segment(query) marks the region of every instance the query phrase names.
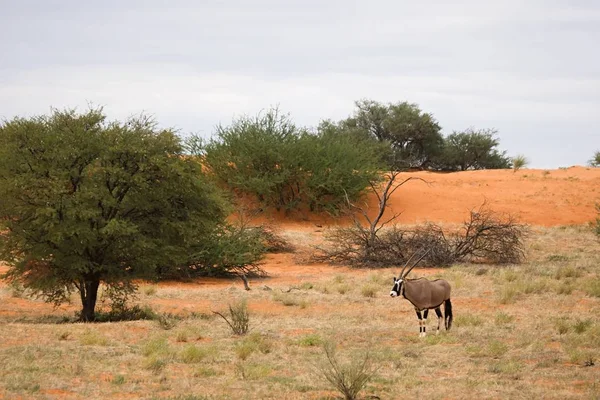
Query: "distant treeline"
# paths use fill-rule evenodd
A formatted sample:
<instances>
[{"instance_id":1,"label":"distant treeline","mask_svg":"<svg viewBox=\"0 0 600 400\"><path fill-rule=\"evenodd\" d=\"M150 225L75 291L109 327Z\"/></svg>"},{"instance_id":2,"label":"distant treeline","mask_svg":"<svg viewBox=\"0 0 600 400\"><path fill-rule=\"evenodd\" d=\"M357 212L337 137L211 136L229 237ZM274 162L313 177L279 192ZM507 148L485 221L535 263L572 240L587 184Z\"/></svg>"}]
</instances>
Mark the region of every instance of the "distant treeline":
<instances>
[{"instance_id":1,"label":"distant treeline","mask_svg":"<svg viewBox=\"0 0 600 400\"><path fill-rule=\"evenodd\" d=\"M512 163L505 151L498 150L499 143L494 129L468 129L462 132L455 132L445 137L441 133L441 127L432 115L424 112L415 104L408 103L384 104L370 100L362 100L355 103L356 108L351 116L340 121L323 120L314 130L296 126L289 115L282 114L278 109L267 110L254 117L242 117L225 126L218 126L213 137L206 141L194 135L187 143L194 154L202 156L205 167L224 185L237 193L255 196L259 203L267 207L289 210L304 206L313 211L337 211L347 199L355 199L376 180L381 170L401 170L420 169L436 171L455 171L512 168Z\"/></svg>"}]
</instances>

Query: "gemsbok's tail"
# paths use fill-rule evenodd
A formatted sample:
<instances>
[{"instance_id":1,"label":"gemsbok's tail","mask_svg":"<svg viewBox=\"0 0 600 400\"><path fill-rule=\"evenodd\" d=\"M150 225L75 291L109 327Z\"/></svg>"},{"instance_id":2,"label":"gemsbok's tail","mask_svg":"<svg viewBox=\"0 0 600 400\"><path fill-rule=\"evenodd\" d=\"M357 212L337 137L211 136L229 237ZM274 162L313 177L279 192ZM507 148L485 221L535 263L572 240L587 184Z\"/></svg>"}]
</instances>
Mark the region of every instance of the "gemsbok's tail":
<instances>
[{"instance_id":1,"label":"gemsbok's tail","mask_svg":"<svg viewBox=\"0 0 600 400\"><path fill-rule=\"evenodd\" d=\"M450 299L446 299L448 300L445 300L444 308L445 320L445 326L446 330L450 330L450 329L452 325L453 318L452 309L452 304Z\"/></svg>"}]
</instances>

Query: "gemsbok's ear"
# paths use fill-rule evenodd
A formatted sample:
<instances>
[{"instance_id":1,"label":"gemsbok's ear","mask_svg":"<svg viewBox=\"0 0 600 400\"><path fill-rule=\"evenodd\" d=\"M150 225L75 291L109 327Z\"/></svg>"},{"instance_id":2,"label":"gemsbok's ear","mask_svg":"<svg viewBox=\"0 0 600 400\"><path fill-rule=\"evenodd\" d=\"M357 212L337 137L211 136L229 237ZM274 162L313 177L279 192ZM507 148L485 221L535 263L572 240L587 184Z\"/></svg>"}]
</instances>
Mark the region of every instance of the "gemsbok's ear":
<instances>
[{"instance_id":1,"label":"gemsbok's ear","mask_svg":"<svg viewBox=\"0 0 600 400\"><path fill-rule=\"evenodd\" d=\"M397 279L396 278L395 276L393 279L394 283L395 283Z\"/></svg>"}]
</instances>

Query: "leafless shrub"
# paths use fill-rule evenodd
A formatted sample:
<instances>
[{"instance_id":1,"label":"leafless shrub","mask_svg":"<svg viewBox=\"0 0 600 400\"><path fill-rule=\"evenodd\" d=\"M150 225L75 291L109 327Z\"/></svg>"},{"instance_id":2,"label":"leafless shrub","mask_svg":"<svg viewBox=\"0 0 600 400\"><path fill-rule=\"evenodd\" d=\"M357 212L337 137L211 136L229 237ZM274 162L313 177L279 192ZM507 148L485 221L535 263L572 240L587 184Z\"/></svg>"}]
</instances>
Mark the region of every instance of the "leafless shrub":
<instances>
[{"instance_id":1,"label":"leafless shrub","mask_svg":"<svg viewBox=\"0 0 600 400\"><path fill-rule=\"evenodd\" d=\"M327 342L323 347L325 355L325 359L323 363L317 367L317 372L331 384L337 390L342 394L346 400L355 400L359 393L374 376L378 368L373 365L369 356L369 353L365 353L362 357L350 359L347 363L340 362L335 350L335 344L331 342Z\"/></svg>"},{"instance_id":2,"label":"leafless shrub","mask_svg":"<svg viewBox=\"0 0 600 400\"><path fill-rule=\"evenodd\" d=\"M364 238L364 232L355 227L336 229L324 236L329 246L318 248L314 257L315 261L371 267L397 265L404 265L411 255L423 249L429 250L423 263L433 266L446 266L456 262L467 261L487 262L499 264L506 263L520 263L524 258L523 238L527 231L527 227L517 222L513 217L500 215L487 208L484 203L478 210L471 211L469 220L464 223L462 228L457 231L446 232L437 224L429 223L410 228L406 228L396 225L384 230L377 231L375 237L370 239L368 243Z\"/></svg>"},{"instance_id":3,"label":"leafless shrub","mask_svg":"<svg viewBox=\"0 0 600 400\"><path fill-rule=\"evenodd\" d=\"M496 264L521 263L525 257L523 239L527 232L527 227L517 222L513 216L509 215L505 216L498 214L487 208L484 203L477 211L471 211L469 220L464 223L461 231L453 235L451 243L455 261L471 260L488 262Z\"/></svg>"}]
</instances>

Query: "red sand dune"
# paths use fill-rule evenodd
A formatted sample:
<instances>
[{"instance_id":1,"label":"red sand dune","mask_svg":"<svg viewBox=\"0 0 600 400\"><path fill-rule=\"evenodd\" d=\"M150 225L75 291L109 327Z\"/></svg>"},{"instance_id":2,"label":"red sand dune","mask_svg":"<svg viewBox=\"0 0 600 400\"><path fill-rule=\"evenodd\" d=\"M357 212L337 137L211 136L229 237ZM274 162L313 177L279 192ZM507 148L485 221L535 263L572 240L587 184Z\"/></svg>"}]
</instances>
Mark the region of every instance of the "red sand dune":
<instances>
[{"instance_id":1,"label":"red sand dune","mask_svg":"<svg viewBox=\"0 0 600 400\"><path fill-rule=\"evenodd\" d=\"M461 223L467 218L471 209L476 209L485 202L494 211L513 214L521 222L533 225L549 226L583 224L593 221L596 216L595 204L600 202L600 168L572 167L556 170L541 170L527 169L514 172L510 170L491 170L448 173L418 172L404 173L399 176L398 183L411 176L428 181L412 180L406 183L394 193L389 203L385 216L390 216L394 213L402 213L397 222L410 224L428 221L447 223ZM282 216L267 218L282 229L301 229L303 225L328 225L348 222L347 220L325 216L305 215L303 219L297 218L291 220ZM373 215L377 208L377 199L371 194L368 198L369 213Z\"/></svg>"}]
</instances>

